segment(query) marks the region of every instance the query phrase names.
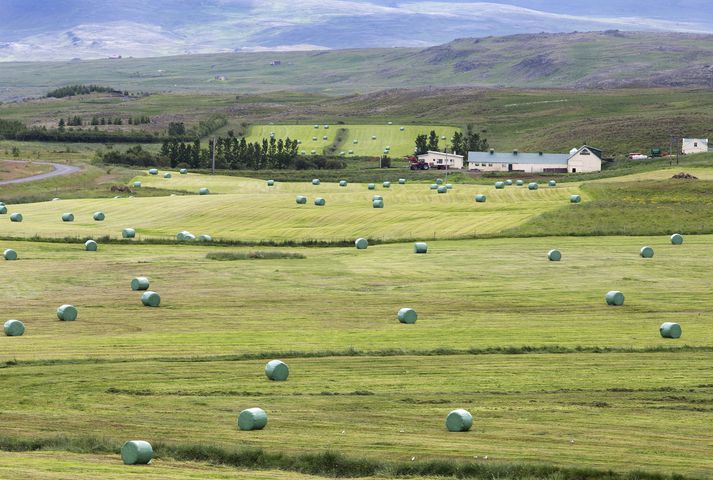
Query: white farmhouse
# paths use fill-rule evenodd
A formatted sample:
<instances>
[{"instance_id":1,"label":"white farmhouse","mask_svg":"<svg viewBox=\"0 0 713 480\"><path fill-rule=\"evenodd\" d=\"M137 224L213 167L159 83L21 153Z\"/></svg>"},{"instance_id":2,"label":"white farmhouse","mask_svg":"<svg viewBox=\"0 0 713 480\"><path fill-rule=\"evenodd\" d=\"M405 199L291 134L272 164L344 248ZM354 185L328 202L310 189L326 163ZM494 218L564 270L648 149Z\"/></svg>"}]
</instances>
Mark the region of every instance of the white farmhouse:
<instances>
[{"instance_id":1,"label":"white farmhouse","mask_svg":"<svg viewBox=\"0 0 713 480\"><path fill-rule=\"evenodd\" d=\"M489 152L469 152L468 157L469 170L487 172L514 172L537 173L581 173L601 171L602 157L602 151L586 145L578 149L574 148L569 154L535 153L522 153L516 150L506 153L495 152L492 148Z\"/></svg>"},{"instance_id":2,"label":"white farmhouse","mask_svg":"<svg viewBox=\"0 0 713 480\"><path fill-rule=\"evenodd\" d=\"M682 143L682 152L684 155L700 153L706 153L709 151L708 144L708 139L683 138Z\"/></svg>"},{"instance_id":3,"label":"white farmhouse","mask_svg":"<svg viewBox=\"0 0 713 480\"><path fill-rule=\"evenodd\" d=\"M435 151L428 151L426 154L418 155L418 160L428 164L430 168L443 169L464 169L464 156L451 153L446 153Z\"/></svg>"}]
</instances>

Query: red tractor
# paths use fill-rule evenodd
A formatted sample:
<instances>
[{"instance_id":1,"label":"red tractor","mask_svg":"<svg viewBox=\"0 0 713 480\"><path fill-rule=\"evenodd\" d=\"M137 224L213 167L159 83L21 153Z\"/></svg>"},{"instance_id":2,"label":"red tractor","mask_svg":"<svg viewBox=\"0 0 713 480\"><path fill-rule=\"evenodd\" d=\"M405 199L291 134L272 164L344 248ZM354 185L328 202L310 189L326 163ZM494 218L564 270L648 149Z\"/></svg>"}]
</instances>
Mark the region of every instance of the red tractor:
<instances>
[{"instance_id":1,"label":"red tractor","mask_svg":"<svg viewBox=\"0 0 713 480\"><path fill-rule=\"evenodd\" d=\"M418 157L414 156L408 156L405 158L409 161L410 165L410 170L428 170L430 169L430 165L426 162L418 159Z\"/></svg>"}]
</instances>

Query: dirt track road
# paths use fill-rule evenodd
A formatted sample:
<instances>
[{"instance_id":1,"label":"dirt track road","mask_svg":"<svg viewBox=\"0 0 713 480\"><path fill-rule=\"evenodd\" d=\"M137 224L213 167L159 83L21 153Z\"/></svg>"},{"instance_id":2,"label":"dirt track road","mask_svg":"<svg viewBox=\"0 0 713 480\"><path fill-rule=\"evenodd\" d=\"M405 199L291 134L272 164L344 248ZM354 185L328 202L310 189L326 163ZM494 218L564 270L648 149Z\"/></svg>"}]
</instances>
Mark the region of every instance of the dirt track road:
<instances>
[{"instance_id":1,"label":"dirt track road","mask_svg":"<svg viewBox=\"0 0 713 480\"><path fill-rule=\"evenodd\" d=\"M11 180L0 181L0 186L12 184L19 184L42 180L54 177L73 174L82 170L79 167L68 165L54 163L40 162L34 162L46 165L51 165L54 170L49 172ZM22 161L6 160L6 162L21 163L26 163Z\"/></svg>"}]
</instances>

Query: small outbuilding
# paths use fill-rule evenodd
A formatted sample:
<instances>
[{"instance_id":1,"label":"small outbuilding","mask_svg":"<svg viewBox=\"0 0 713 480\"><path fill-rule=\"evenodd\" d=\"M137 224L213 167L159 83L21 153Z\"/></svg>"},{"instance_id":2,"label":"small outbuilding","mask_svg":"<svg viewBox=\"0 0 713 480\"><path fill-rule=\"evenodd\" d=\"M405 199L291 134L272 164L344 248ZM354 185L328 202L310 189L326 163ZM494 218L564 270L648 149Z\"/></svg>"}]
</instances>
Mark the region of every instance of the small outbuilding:
<instances>
[{"instance_id":1,"label":"small outbuilding","mask_svg":"<svg viewBox=\"0 0 713 480\"><path fill-rule=\"evenodd\" d=\"M430 168L441 169L464 169L464 156L451 153L447 153L435 151L428 151L426 154L418 155L419 162L423 162L429 165Z\"/></svg>"}]
</instances>

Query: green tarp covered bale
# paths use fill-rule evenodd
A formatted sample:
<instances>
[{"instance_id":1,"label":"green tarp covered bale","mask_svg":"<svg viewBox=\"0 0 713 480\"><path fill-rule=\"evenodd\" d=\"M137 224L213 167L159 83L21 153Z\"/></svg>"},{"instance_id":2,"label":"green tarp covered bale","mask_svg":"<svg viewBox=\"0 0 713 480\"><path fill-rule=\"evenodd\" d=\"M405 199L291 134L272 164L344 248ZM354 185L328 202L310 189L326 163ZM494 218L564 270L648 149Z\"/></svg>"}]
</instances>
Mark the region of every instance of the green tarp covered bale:
<instances>
[{"instance_id":1,"label":"green tarp covered bale","mask_svg":"<svg viewBox=\"0 0 713 480\"><path fill-rule=\"evenodd\" d=\"M479 194L475 196L475 201L479 203L483 203L486 202L487 198L486 196L482 194Z\"/></svg>"},{"instance_id":2,"label":"green tarp covered bale","mask_svg":"<svg viewBox=\"0 0 713 480\"><path fill-rule=\"evenodd\" d=\"M150 175L158 175L158 170L154 168L150 169L148 170L150 171L148 171Z\"/></svg>"},{"instance_id":3,"label":"green tarp covered bale","mask_svg":"<svg viewBox=\"0 0 713 480\"><path fill-rule=\"evenodd\" d=\"M554 180L550 180L548 183L549 187L555 187L557 186L557 182Z\"/></svg>"},{"instance_id":4,"label":"green tarp covered bale","mask_svg":"<svg viewBox=\"0 0 713 480\"><path fill-rule=\"evenodd\" d=\"M7 320L4 324L4 332L6 336L22 336L25 331L25 327L22 321L16 320Z\"/></svg>"},{"instance_id":5,"label":"green tarp covered bale","mask_svg":"<svg viewBox=\"0 0 713 480\"><path fill-rule=\"evenodd\" d=\"M560 251L555 249L553 249L549 251L547 256L550 261L560 261L562 256Z\"/></svg>"},{"instance_id":6,"label":"green tarp covered bale","mask_svg":"<svg viewBox=\"0 0 713 480\"><path fill-rule=\"evenodd\" d=\"M122 237L125 238L135 238L136 233L134 229L132 228L126 228L122 230Z\"/></svg>"},{"instance_id":7,"label":"green tarp covered bale","mask_svg":"<svg viewBox=\"0 0 713 480\"><path fill-rule=\"evenodd\" d=\"M580 203L581 201L581 196L579 195L571 195L570 198L570 202L573 203Z\"/></svg>"},{"instance_id":8,"label":"green tarp covered bale","mask_svg":"<svg viewBox=\"0 0 713 480\"><path fill-rule=\"evenodd\" d=\"M452 411L447 415L445 424L448 431L453 432L465 432L469 431L473 423L473 417L467 410L461 409L457 409Z\"/></svg>"},{"instance_id":9,"label":"green tarp covered bale","mask_svg":"<svg viewBox=\"0 0 713 480\"><path fill-rule=\"evenodd\" d=\"M121 455L123 463L127 465L145 465L151 462L153 454L153 450L151 444L145 441L137 440L125 442L121 448Z\"/></svg>"},{"instance_id":10,"label":"green tarp covered bale","mask_svg":"<svg viewBox=\"0 0 713 480\"><path fill-rule=\"evenodd\" d=\"M400 323L409 324L415 324L417 320L417 312L410 308L401 308L397 314L397 318Z\"/></svg>"},{"instance_id":11,"label":"green tarp covered bale","mask_svg":"<svg viewBox=\"0 0 713 480\"><path fill-rule=\"evenodd\" d=\"M399 180L398 178L398 183L402 185L406 184L406 179L402 178L400 178Z\"/></svg>"},{"instance_id":12,"label":"green tarp covered bale","mask_svg":"<svg viewBox=\"0 0 713 480\"><path fill-rule=\"evenodd\" d=\"M58 307L57 312L57 316L59 320L64 321L75 321L77 317L78 313L77 309L73 305L65 304Z\"/></svg>"},{"instance_id":13,"label":"green tarp covered bale","mask_svg":"<svg viewBox=\"0 0 713 480\"><path fill-rule=\"evenodd\" d=\"M680 338L682 334L681 326L677 323L669 322L664 322L660 327L660 334L663 338L667 338L676 339Z\"/></svg>"},{"instance_id":14,"label":"green tarp covered bale","mask_svg":"<svg viewBox=\"0 0 713 480\"><path fill-rule=\"evenodd\" d=\"M8 210L6 206L5 205L1 205L3 206L0 206L0 214L7 214Z\"/></svg>"},{"instance_id":15,"label":"green tarp covered bale","mask_svg":"<svg viewBox=\"0 0 713 480\"><path fill-rule=\"evenodd\" d=\"M383 199L374 199L372 202L373 208L381 209L384 208L384 203Z\"/></svg>"},{"instance_id":16,"label":"green tarp covered bale","mask_svg":"<svg viewBox=\"0 0 713 480\"><path fill-rule=\"evenodd\" d=\"M436 179L436 184L440 185L443 184L443 179L439 178Z\"/></svg>"},{"instance_id":17,"label":"green tarp covered bale","mask_svg":"<svg viewBox=\"0 0 713 480\"><path fill-rule=\"evenodd\" d=\"M250 408L240 412L237 420L238 428L243 431L262 430L267 424L268 419L266 412L260 408Z\"/></svg>"},{"instance_id":18,"label":"green tarp covered bale","mask_svg":"<svg viewBox=\"0 0 713 480\"><path fill-rule=\"evenodd\" d=\"M17 260L18 256L15 250L11 249L6 249L3 254L4 259L7 260L12 261Z\"/></svg>"},{"instance_id":19,"label":"green tarp covered bale","mask_svg":"<svg viewBox=\"0 0 713 480\"><path fill-rule=\"evenodd\" d=\"M12 213L10 217L11 222L19 223L23 221L23 218L22 214L18 213Z\"/></svg>"},{"instance_id":20,"label":"green tarp covered bale","mask_svg":"<svg viewBox=\"0 0 713 480\"><path fill-rule=\"evenodd\" d=\"M608 305L615 306L623 306L625 298L623 293L619 291L611 291L606 294L605 298Z\"/></svg>"},{"instance_id":21,"label":"green tarp covered bale","mask_svg":"<svg viewBox=\"0 0 713 480\"><path fill-rule=\"evenodd\" d=\"M275 182L274 180L267 180L267 186L272 187L270 186L274 186Z\"/></svg>"},{"instance_id":22,"label":"green tarp covered bale","mask_svg":"<svg viewBox=\"0 0 713 480\"><path fill-rule=\"evenodd\" d=\"M312 185L320 185L320 180L315 178L315 179L312 180Z\"/></svg>"},{"instance_id":23,"label":"green tarp covered bale","mask_svg":"<svg viewBox=\"0 0 713 480\"><path fill-rule=\"evenodd\" d=\"M306 204L307 202L307 198L304 196L296 196L296 203L299 204Z\"/></svg>"},{"instance_id":24,"label":"green tarp covered bale","mask_svg":"<svg viewBox=\"0 0 713 480\"><path fill-rule=\"evenodd\" d=\"M324 206L326 203L325 199L321 197L317 197L314 201L314 205L319 206Z\"/></svg>"},{"instance_id":25,"label":"green tarp covered bale","mask_svg":"<svg viewBox=\"0 0 713 480\"><path fill-rule=\"evenodd\" d=\"M149 289L150 283L148 277L136 277L132 279L130 284L133 291L144 291Z\"/></svg>"},{"instance_id":26,"label":"green tarp covered bale","mask_svg":"<svg viewBox=\"0 0 713 480\"><path fill-rule=\"evenodd\" d=\"M539 186L536 182L532 182L528 184L528 189L531 190L536 190L540 187Z\"/></svg>"},{"instance_id":27,"label":"green tarp covered bale","mask_svg":"<svg viewBox=\"0 0 713 480\"><path fill-rule=\"evenodd\" d=\"M517 180L516 183L517 186L522 186L524 185L524 181L522 180Z\"/></svg>"},{"instance_id":28,"label":"green tarp covered bale","mask_svg":"<svg viewBox=\"0 0 713 480\"><path fill-rule=\"evenodd\" d=\"M670 238L673 245L681 245L683 242L683 237L681 234L675 233L677 234L673 234Z\"/></svg>"},{"instance_id":29,"label":"green tarp covered bale","mask_svg":"<svg viewBox=\"0 0 713 480\"><path fill-rule=\"evenodd\" d=\"M180 168L180 174L185 175L189 172L188 171L186 168L182 168L181 170Z\"/></svg>"},{"instance_id":30,"label":"green tarp covered bale","mask_svg":"<svg viewBox=\"0 0 713 480\"><path fill-rule=\"evenodd\" d=\"M141 188L142 185L140 181L137 181L133 183L134 188Z\"/></svg>"},{"instance_id":31,"label":"green tarp covered bale","mask_svg":"<svg viewBox=\"0 0 713 480\"><path fill-rule=\"evenodd\" d=\"M97 251L98 249L98 244L93 240L87 240L84 245L85 249L85 251Z\"/></svg>"},{"instance_id":32,"label":"green tarp covered bale","mask_svg":"<svg viewBox=\"0 0 713 480\"><path fill-rule=\"evenodd\" d=\"M504 189L505 187L505 182L499 181L495 183L495 188L498 189Z\"/></svg>"},{"instance_id":33,"label":"green tarp covered bale","mask_svg":"<svg viewBox=\"0 0 713 480\"><path fill-rule=\"evenodd\" d=\"M449 190L453 189L453 184L452 184L449 183L445 185L445 187Z\"/></svg>"},{"instance_id":34,"label":"green tarp covered bale","mask_svg":"<svg viewBox=\"0 0 713 480\"><path fill-rule=\"evenodd\" d=\"M289 369L288 365L283 362L279 360L272 360L266 364L265 369L265 373L268 379L275 381L286 381L289 375Z\"/></svg>"},{"instance_id":35,"label":"green tarp covered bale","mask_svg":"<svg viewBox=\"0 0 713 480\"><path fill-rule=\"evenodd\" d=\"M99 211L100 212L95 212L93 215L93 219L96 221L104 221L105 219L105 215L103 212Z\"/></svg>"},{"instance_id":36,"label":"green tarp covered bale","mask_svg":"<svg viewBox=\"0 0 713 480\"><path fill-rule=\"evenodd\" d=\"M422 242L416 242L414 245L414 253L421 254L426 254L428 249L427 244L428 243Z\"/></svg>"},{"instance_id":37,"label":"green tarp covered bale","mask_svg":"<svg viewBox=\"0 0 713 480\"><path fill-rule=\"evenodd\" d=\"M205 234L198 236L199 241L204 242L212 242L213 240L211 236L206 234Z\"/></svg>"},{"instance_id":38,"label":"green tarp covered bale","mask_svg":"<svg viewBox=\"0 0 713 480\"><path fill-rule=\"evenodd\" d=\"M513 184L513 180L509 179L508 178L505 182L505 184L509 186Z\"/></svg>"},{"instance_id":39,"label":"green tarp covered bale","mask_svg":"<svg viewBox=\"0 0 713 480\"><path fill-rule=\"evenodd\" d=\"M654 251L652 247L648 246L645 246L640 249L640 256L643 258L652 258L654 255Z\"/></svg>"},{"instance_id":40,"label":"green tarp covered bale","mask_svg":"<svg viewBox=\"0 0 713 480\"><path fill-rule=\"evenodd\" d=\"M368 240L364 238L358 238L355 242L355 247L360 250L363 249L367 249L368 245Z\"/></svg>"},{"instance_id":41,"label":"green tarp covered bale","mask_svg":"<svg viewBox=\"0 0 713 480\"><path fill-rule=\"evenodd\" d=\"M437 190L439 186L440 185L433 183L435 184L431 184L429 188L432 190Z\"/></svg>"},{"instance_id":42,"label":"green tarp covered bale","mask_svg":"<svg viewBox=\"0 0 713 480\"><path fill-rule=\"evenodd\" d=\"M388 181L384 181L382 185L384 189L385 188L390 188L391 184L392 183Z\"/></svg>"},{"instance_id":43,"label":"green tarp covered bale","mask_svg":"<svg viewBox=\"0 0 713 480\"><path fill-rule=\"evenodd\" d=\"M164 178L166 179L170 179L172 178L172 174L167 172L167 173L164 174Z\"/></svg>"},{"instance_id":44,"label":"green tarp covered bale","mask_svg":"<svg viewBox=\"0 0 713 480\"><path fill-rule=\"evenodd\" d=\"M153 291L146 291L141 295L141 300L144 306L151 307L159 307L161 300L159 294Z\"/></svg>"},{"instance_id":45,"label":"green tarp covered bale","mask_svg":"<svg viewBox=\"0 0 713 480\"><path fill-rule=\"evenodd\" d=\"M209 188L203 187L199 189L199 195L206 195L210 194Z\"/></svg>"},{"instance_id":46,"label":"green tarp covered bale","mask_svg":"<svg viewBox=\"0 0 713 480\"><path fill-rule=\"evenodd\" d=\"M368 185L368 189L371 190L375 190L376 187L374 183L369 183Z\"/></svg>"},{"instance_id":47,"label":"green tarp covered bale","mask_svg":"<svg viewBox=\"0 0 713 480\"><path fill-rule=\"evenodd\" d=\"M339 182L339 186L342 187L347 187L348 184L346 180L342 180L340 181Z\"/></svg>"},{"instance_id":48,"label":"green tarp covered bale","mask_svg":"<svg viewBox=\"0 0 713 480\"><path fill-rule=\"evenodd\" d=\"M186 241L195 240L195 237L191 232L183 230L185 231L181 231L176 234L176 240L179 241Z\"/></svg>"},{"instance_id":49,"label":"green tarp covered bale","mask_svg":"<svg viewBox=\"0 0 713 480\"><path fill-rule=\"evenodd\" d=\"M373 195L372 200L383 200L383 197L380 195Z\"/></svg>"},{"instance_id":50,"label":"green tarp covered bale","mask_svg":"<svg viewBox=\"0 0 713 480\"><path fill-rule=\"evenodd\" d=\"M446 186L444 185L440 185L439 187L438 185L437 192L440 194L444 194L448 192L448 190Z\"/></svg>"},{"instance_id":51,"label":"green tarp covered bale","mask_svg":"<svg viewBox=\"0 0 713 480\"><path fill-rule=\"evenodd\" d=\"M61 217L62 221L65 222L73 222L75 217L74 216L72 213L64 213Z\"/></svg>"}]
</instances>

